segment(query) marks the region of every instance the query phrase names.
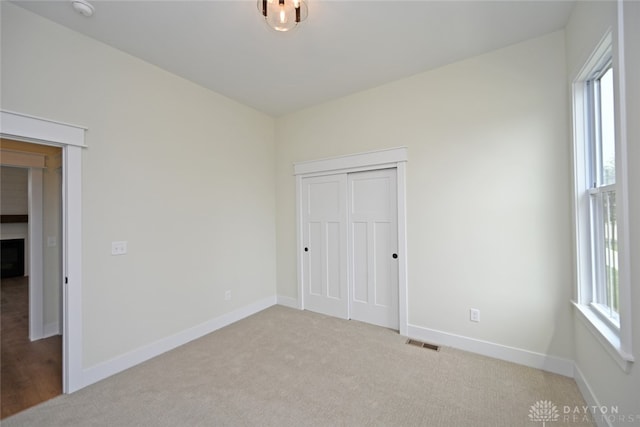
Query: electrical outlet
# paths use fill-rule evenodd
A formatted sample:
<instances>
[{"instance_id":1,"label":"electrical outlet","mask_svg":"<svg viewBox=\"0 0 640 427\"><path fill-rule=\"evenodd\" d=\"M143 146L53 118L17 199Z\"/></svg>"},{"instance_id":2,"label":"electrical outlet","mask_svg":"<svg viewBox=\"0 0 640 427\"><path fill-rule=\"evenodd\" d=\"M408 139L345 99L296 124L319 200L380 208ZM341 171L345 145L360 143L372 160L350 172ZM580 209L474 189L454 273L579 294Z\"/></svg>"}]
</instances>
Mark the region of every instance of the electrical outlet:
<instances>
[{"instance_id":1,"label":"electrical outlet","mask_svg":"<svg viewBox=\"0 0 640 427\"><path fill-rule=\"evenodd\" d=\"M225 300L227 301L231 300L232 297L231 290L227 290L225 293Z\"/></svg>"},{"instance_id":2,"label":"electrical outlet","mask_svg":"<svg viewBox=\"0 0 640 427\"><path fill-rule=\"evenodd\" d=\"M480 322L480 310L472 308L470 310L470 321L475 322Z\"/></svg>"},{"instance_id":3,"label":"electrical outlet","mask_svg":"<svg viewBox=\"0 0 640 427\"><path fill-rule=\"evenodd\" d=\"M112 241L111 254L114 255L123 255L127 253L127 242L125 241L114 241L113 243Z\"/></svg>"}]
</instances>

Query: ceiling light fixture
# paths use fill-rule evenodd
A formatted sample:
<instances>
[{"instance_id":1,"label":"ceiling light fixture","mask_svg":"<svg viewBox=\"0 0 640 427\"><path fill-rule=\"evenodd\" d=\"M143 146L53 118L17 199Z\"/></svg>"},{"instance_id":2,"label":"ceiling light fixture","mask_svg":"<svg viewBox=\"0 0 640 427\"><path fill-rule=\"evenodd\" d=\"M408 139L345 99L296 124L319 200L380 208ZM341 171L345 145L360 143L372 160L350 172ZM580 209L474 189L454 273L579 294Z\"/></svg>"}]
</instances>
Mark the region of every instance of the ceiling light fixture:
<instances>
[{"instance_id":1,"label":"ceiling light fixture","mask_svg":"<svg viewBox=\"0 0 640 427\"><path fill-rule=\"evenodd\" d=\"M299 23L307 18L308 10L307 6L304 0L257 0L257 5L258 9L264 18L266 23L272 28L277 31L284 32L294 29Z\"/></svg>"},{"instance_id":2,"label":"ceiling light fixture","mask_svg":"<svg viewBox=\"0 0 640 427\"><path fill-rule=\"evenodd\" d=\"M93 15L95 10L94 6L85 0L72 0L72 6L76 12L86 17L89 17Z\"/></svg>"}]
</instances>

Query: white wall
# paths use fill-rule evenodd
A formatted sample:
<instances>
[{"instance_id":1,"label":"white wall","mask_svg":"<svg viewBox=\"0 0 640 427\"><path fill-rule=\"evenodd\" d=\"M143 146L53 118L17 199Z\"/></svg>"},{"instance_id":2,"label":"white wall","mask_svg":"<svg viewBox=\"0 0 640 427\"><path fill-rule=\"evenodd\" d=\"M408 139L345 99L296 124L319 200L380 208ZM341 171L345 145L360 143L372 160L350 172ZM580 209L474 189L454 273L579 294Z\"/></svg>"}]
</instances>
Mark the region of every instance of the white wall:
<instances>
[{"instance_id":1,"label":"white wall","mask_svg":"<svg viewBox=\"0 0 640 427\"><path fill-rule=\"evenodd\" d=\"M626 104L628 153L628 165L630 237L632 331L633 355L636 361L628 374L624 372L599 342L593 334L576 314L574 343L575 347L575 360L579 373L590 390L587 394L592 404L601 405L608 408L617 407L618 413L623 417L634 416L634 424L640 421L640 370L638 364L640 360L640 291L638 284L640 277L640 265L637 261L640 253L640 224L637 219L640 218L640 171L637 166L640 162L640 123L637 119L640 115L640 27L640 3L633 1L624 2L624 38L626 66L625 71L627 78ZM572 82L592 51L609 28L617 33L616 2L577 2L566 29L568 83ZM618 417L612 420L611 425L630 425L629 418ZM602 424L608 420L601 419Z\"/></svg>"},{"instance_id":2,"label":"white wall","mask_svg":"<svg viewBox=\"0 0 640 427\"><path fill-rule=\"evenodd\" d=\"M7 2L2 2L2 109L88 126L87 147L82 157L83 201L83 339L85 368L92 367L275 294L275 244L274 121L270 117L175 76L128 55L41 18ZM128 255L110 256L111 241L128 240ZM232 300L224 301L225 290L232 290Z\"/></svg>"},{"instance_id":3,"label":"white wall","mask_svg":"<svg viewBox=\"0 0 640 427\"><path fill-rule=\"evenodd\" d=\"M562 358L572 358L571 332L570 171L564 35L558 32L279 118L276 125L277 155L277 215L278 293L282 296L297 298L295 254L295 196L293 162L401 146L408 146L407 204L408 208L409 324ZM470 307L481 309L481 323L469 322Z\"/></svg>"}]
</instances>

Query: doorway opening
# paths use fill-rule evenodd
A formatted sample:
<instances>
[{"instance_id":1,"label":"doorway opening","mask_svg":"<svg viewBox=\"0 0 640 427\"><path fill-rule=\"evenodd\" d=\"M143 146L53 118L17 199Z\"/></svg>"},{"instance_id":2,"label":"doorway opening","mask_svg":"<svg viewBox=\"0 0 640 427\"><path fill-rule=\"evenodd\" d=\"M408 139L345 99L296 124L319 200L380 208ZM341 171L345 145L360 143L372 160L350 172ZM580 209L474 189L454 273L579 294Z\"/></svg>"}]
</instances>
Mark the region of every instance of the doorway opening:
<instances>
[{"instance_id":1,"label":"doorway opening","mask_svg":"<svg viewBox=\"0 0 640 427\"><path fill-rule=\"evenodd\" d=\"M83 377L82 354L82 214L82 149L86 148L85 141L86 127L79 126L0 109L0 137L23 142L61 148L64 167L62 171L62 232L59 244L65 249L62 253L62 308L61 312L62 346L62 391L67 394L86 386ZM9 157L2 154L3 161Z\"/></svg>"},{"instance_id":2,"label":"doorway opening","mask_svg":"<svg viewBox=\"0 0 640 427\"><path fill-rule=\"evenodd\" d=\"M60 244L62 235L62 148L2 139L1 230L3 255L1 288L2 320L0 328L2 351L0 362L2 399L1 418L6 417L56 396L62 393L62 248Z\"/></svg>"}]
</instances>

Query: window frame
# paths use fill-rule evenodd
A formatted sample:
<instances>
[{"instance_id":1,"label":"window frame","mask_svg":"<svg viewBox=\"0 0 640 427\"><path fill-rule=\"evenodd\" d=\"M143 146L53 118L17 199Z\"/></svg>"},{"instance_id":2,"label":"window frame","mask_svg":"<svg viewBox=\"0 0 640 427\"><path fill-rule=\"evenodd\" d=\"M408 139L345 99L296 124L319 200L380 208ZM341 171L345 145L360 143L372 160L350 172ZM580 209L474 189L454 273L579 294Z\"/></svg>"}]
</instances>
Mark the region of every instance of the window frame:
<instances>
[{"instance_id":1,"label":"window frame","mask_svg":"<svg viewBox=\"0 0 640 427\"><path fill-rule=\"evenodd\" d=\"M612 32L608 30L572 83L573 121L574 221L575 226L576 278L575 296L573 303L578 316L624 371L628 371L633 361L631 342L629 265L627 232L628 228L626 170L626 136L624 131L626 124L624 104L624 70L621 56L616 54ZM596 261L599 256L595 251L605 245L603 235L599 246L591 239L595 231L595 222L603 219L595 217L593 198L613 189L615 191L618 261L618 289L619 309L617 318L607 313L608 307L597 302L595 277L603 272L605 264L599 265ZM599 131L593 118L599 99L593 88L595 82L605 75L610 67L613 72L615 147L615 184L602 185L601 169L597 163L602 153L597 152L595 141Z\"/></svg>"}]
</instances>

